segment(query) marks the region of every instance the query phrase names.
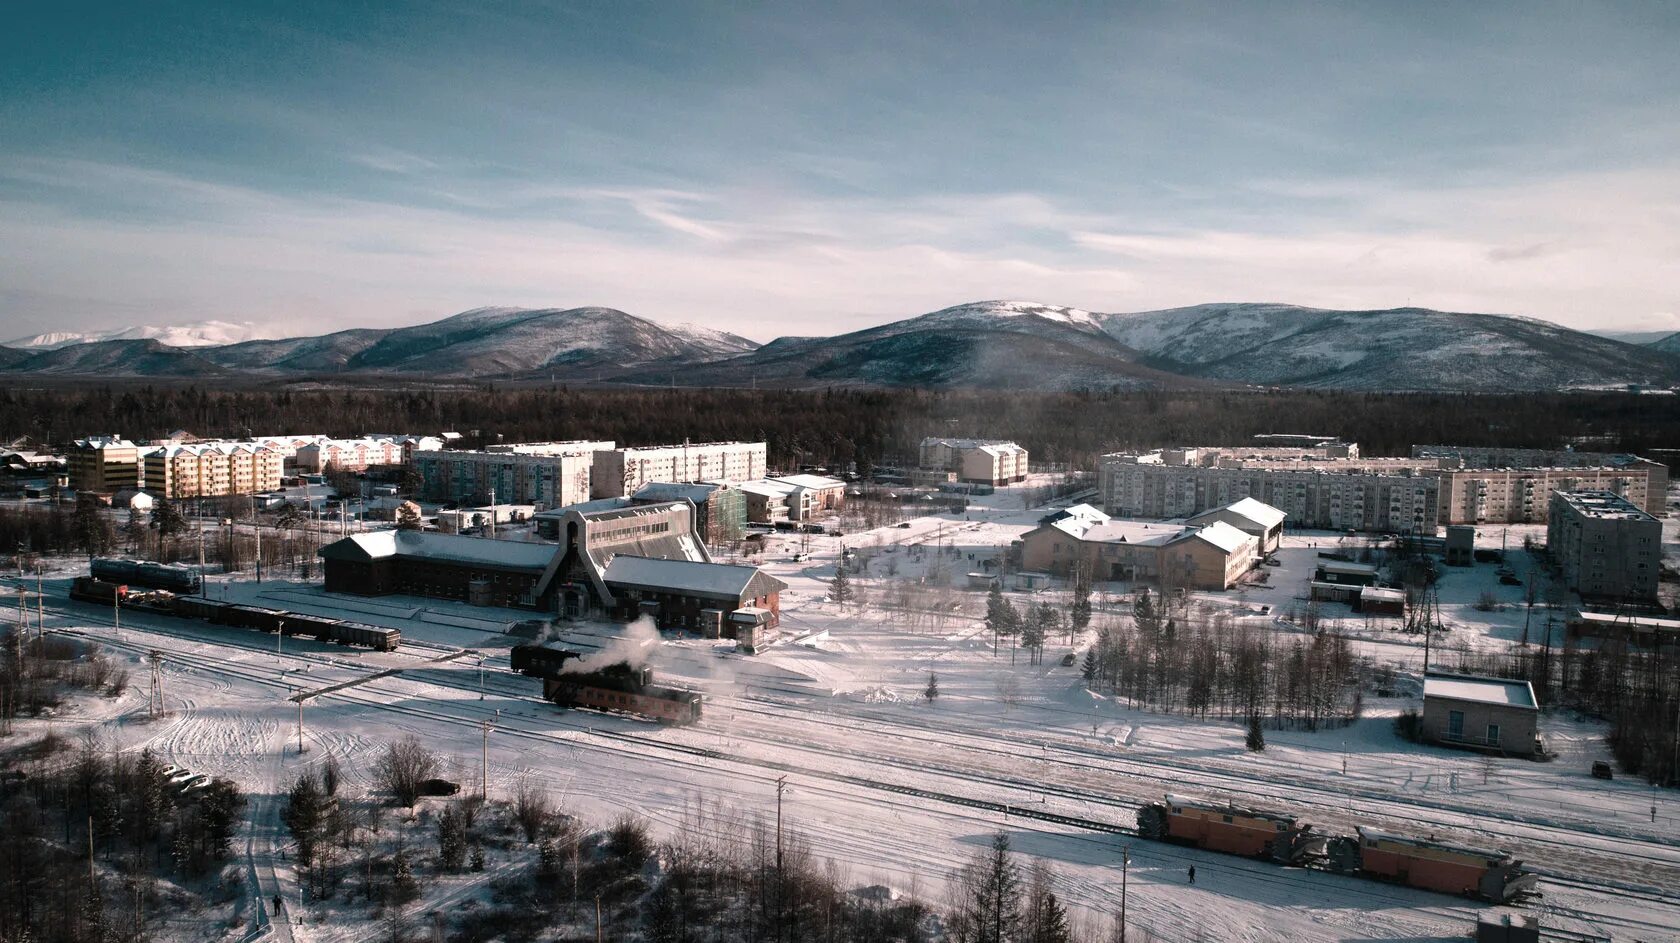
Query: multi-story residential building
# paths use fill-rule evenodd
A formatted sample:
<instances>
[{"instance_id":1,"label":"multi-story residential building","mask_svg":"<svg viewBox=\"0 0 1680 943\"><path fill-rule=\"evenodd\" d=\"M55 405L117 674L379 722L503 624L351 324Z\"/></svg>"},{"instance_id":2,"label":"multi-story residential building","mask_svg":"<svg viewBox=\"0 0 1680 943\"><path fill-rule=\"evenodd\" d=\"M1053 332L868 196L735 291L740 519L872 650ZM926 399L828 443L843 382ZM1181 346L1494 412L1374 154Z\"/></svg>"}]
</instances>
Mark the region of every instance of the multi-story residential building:
<instances>
[{"instance_id":1,"label":"multi-story residential building","mask_svg":"<svg viewBox=\"0 0 1680 943\"><path fill-rule=\"evenodd\" d=\"M1587 599L1652 603L1657 597L1661 550L1661 521L1624 497L1608 491L1558 491L1553 493L1547 531L1547 551L1560 569L1565 585Z\"/></svg>"},{"instance_id":2,"label":"multi-story residential building","mask_svg":"<svg viewBox=\"0 0 1680 943\"><path fill-rule=\"evenodd\" d=\"M1445 484L1441 500L1453 522L1545 522L1550 504L1550 493L1556 490L1610 490L1622 495L1656 516L1664 515L1669 475L1667 465L1630 454L1535 449L1423 445L1412 447L1412 457L1438 461Z\"/></svg>"},{"instance_id":3,"label":"multi-story residential building","mask_svg":"<svg viewBox=\"0 0 1680 943\"><path fill-rule=\"evenodd\" d=\"M1467 523L1544 523L1554 490L1611 490L1659 514L1667 481L1667 467L1635 456L1521 450L1416 448L1410 458L1357 458L1357 445L1340 443L1309 447L1184 447L1104 456L1099 479L1101 502L1112 513L1131 516L1184 517L1249 496L1285 511L1296 526L1432 534L1439 525ZM1553 460L1572 456L1571 464L1522 467L1466 467L1469 462L1491 463Z\"/></svg>"},{"instance_id":4,"label":"multi-story residential building","mask_svg":"<svg viewBox=\"0 0 1680 943\"><path fill-rule=\"evenodd\" d=\"M372 466L392 466L404 464L405 452L402 442L390 439L359 438L355 439L326 439L301 446L296 450L295 465L301 471L316 473L324 472L329 466L345 471L361 472Z\"/></svg>"},{"instance_id":5,"label":"multi-story residential building","mask_svg":"<svg viewBox=\"0 0 1680 943\"><path fill-rule=\"evenodd\" d=\"M1407 469L1325 461L1308 463L1256 461L1214 465L1163 463L1163 453L1104 456L1099 475L1099 499L1110 514L1127 517L1182 518L1251 498L1284 513L1296 527L1420 534L1433 534L1439 524L1438 481Z\"/></svg>"},{"instance_id":6,"label":"multi-story residential building","mask_svg":"<svg viewBox=\"0 0 1680 943\"><path fill-rule=\"evenodd\" d=\"M534 505L540 510L566 506L590 499L594 451L613 448L612 442L572 442L499 447L488 451L441 450L415 451L410 460L423 481L422 492L428 499L478 502L491 500Z\"/></svg>"},{"instance_id":7,"label":"multi-story residential building","mask_svg":"<svg viewBox=\"0 0 1680 943\"><path fill-rule=\"evenodd\" d=\"M142 476L140 459L143 448L119 436L108 436L92 436L77 441L67 454L67 467L71 486L79 491L110 493L125 489L139 488Z\"/></svg>"},{"instance_id":8,"label":"multi-story residential building","mask_svg":"<svg viewBox=\"0 0 1680 943\"><path fill-rule=\"evenodd\" d=\"M284 469L284 459L279 451L248 442L210 442L201 444L156 446L142 451L142 486L154 494L171 499L250 494L274 490L280 487Z\"/></svg>"},{"instance_id":9,"label":"multi-story residential building","mask_svg":"<svg viewBox=\"0 0 1680 943\"><path fill-rule=\"evenodd\" d=\"M594 452L591 476L591 494L598 499L631 495L642 486L655 481L673 482L718 481L736 483L764 477L767 464L767 444L762 442L719 442L711 443L609 449Z\"/></svg>"},{"instance_id":10,"label":"multi-story residential building","mask_svg":"<svg viewBox=\"0 0 1680 943\"><path fill-rule=\"evenodd\" d=\"M953 472L961 482L1002 485L1024 480L1028 473L1028 453L1026 449L1011 441L934 437L922 439L919 450L919 466L922 471Z\"/></svg>"}]
</instances>

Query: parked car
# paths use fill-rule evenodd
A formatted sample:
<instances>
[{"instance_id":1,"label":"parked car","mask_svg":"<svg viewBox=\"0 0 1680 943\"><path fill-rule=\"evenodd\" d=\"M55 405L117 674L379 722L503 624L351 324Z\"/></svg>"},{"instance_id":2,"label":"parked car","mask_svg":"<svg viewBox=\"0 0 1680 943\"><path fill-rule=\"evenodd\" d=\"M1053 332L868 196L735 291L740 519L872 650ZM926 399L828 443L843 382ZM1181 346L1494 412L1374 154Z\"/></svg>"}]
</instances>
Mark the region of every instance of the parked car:
<instances>
[{"instance_id":1,"label":"parked car","mask_svg":"<svg viewBox=\"0 0 1680 943\"><path fill-rule=\"evenodd\" d=\"M1270 557L1264 560L1264 565L1274 567L1281 566L1281 561L1275 557Z\"/></svg>"},{"instance_id":2,"label":"parked car","mask_svg":"<svg viewBox=\"0 0 1680 943\"><path fill-rule=\"evenodd\" d=\"M439 778L431 778L423 781L420 786L420 794L427 796L449 796L457 794L460 790L460 785L455 782Z\"/></svg>"},{"instance_id":3,"label":"parked car","mask_svg":"<svg viewBox=\"0 0 1680 943\"><path fill-rule=\"evenodd\" d=\"M1067 652L1060 661L1063 666L1073 666L1076 662L1077 658L1075 652Z\"/></svg>"},{"instance_id":4,"label":"parked car","mask_svg":"<svg viewBox=\"0 0 1680 943\"><path fill-rule=\"evenodd\" d=\"M1609 762L1597 761L1592 764L1591 771L1591 775L1595 778L1606 780L1613 780L1613 772Z\"/></svg>"},{"instance_id":5,"label":"parked car","mask_svg":"<svg viewBox=\"0 0 1680 943\"><path fill-rule=\"evenodd\" d=\"M899 522L896 526L899 528L903 528L907 529L912 526L911 522L907 521Z\"/></svg>"}]
</instances>

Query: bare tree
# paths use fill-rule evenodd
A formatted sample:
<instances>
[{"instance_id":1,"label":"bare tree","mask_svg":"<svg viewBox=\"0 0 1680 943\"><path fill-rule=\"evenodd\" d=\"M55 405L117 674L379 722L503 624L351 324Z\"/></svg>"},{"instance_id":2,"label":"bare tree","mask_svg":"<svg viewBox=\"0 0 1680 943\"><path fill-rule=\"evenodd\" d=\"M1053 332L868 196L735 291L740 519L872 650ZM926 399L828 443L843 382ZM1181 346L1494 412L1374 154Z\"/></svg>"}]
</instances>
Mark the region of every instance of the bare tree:
<instances>
[{"instance_id":1,"label":"bare tree","mask_svg":"<svg viewBox=\"0 0 1680 943\"><path fill-rule=\"evenodd\" d=\"M411 736L388 745L385 753L378 762L374 770L375 780L380 787L390 792L400 804L412 807L420 796L424 782L435 774L440 764L436 754L424 747L417 738Z\"/></svg>"},{"instance_id":2,"label":"bare tree","mask_svg":"<svg viewBox=\"0 0 1680 943\"><path fill-rule=\"evenodd\" d=\"M513 806L514 816L528 842L535 842L540 836L552 813L551 805L548 793L528 777L521 777L516 784Z\"/></svg>"}]
</instances>

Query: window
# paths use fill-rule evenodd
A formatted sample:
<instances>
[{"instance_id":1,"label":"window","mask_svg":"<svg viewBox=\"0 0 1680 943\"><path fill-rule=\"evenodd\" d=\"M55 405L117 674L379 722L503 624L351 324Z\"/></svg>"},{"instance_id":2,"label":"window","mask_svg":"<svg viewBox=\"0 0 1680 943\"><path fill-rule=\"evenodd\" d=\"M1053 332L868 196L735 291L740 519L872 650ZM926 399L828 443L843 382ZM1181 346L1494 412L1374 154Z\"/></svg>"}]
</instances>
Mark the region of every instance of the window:
<instances>
[{"instance_id":1,"label":"window","mask_svg":"<svg viewBox=\"0 0 1680 943\"><path fill-rule=\"evenodd\" d=\"M1449 711L1448 730L1448 735L1455 738L1462 737L1463 733L1464 717L1463 711Z\"/></svg>"},{"instance_id":2,"label":"window","mask_svg":"<svg viewBox=\"0 0 1680 943\"><path fill-rule=\"evenodd\" d=\"M1497 745L1500 741L1500 725L1496 724L1489 724L1487 727L1487 742L1491 745Z\"/></svg>"}]
</instances>

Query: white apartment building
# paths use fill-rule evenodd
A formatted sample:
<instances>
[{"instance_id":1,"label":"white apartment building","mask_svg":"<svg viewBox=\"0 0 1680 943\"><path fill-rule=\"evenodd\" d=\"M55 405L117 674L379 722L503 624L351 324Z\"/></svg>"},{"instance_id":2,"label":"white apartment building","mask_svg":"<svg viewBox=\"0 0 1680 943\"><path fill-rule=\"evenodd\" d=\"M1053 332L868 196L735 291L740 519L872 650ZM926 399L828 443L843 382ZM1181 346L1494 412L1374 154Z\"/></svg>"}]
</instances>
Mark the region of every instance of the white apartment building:
<instances>
[{"instance_id":1,"label":"white apartment building","mask_svg":"<svg viewBox=\"0 0 1680 943\"><path fill-rule=\"evenodd\" d=\"M715 481L737 483L765 477L767 463L767 444L762 442L718 442L709 443L609 449L594 452L591 476L591 495L595 498L626 497L650 482L680 482Z\"/></svg>"},{"instance_id":2,"label":"white apartment building","mask_svg":"<svg viewBox=\"0 0 1680 943\"><path fill-rule=\"evenodd\" d=\"M422 492L428 499L448 501L495 501L535 505L540 510L573 505L590 499L594 452L614 447L612 441L602 442L543 443L496 447L485 451L439 450L413 452L411 462L423 481Z\"/></svg>"},{"instance_id":3,"label":"white apartment building","mask_svg":"<svg viewBox=\"0 0 1680 943\"><path fill-rule=\"evenodd\" d=\"M346 471L361 472L372 466L391 466L404 464L406 456L403 442L393 439L360 438L356 439L325 439L299 447L296 452L295 465L301 472L322 473L330 466Z\"/></svg>"},{"instance_id":4,"label":"white apartment building","mask_svg":"<svg viewBox=\"0 0 1680 943\"><path fill-rule=\"evenodd\" d=\"M1028 473L1028 451L1014 442L1002 440L993 440L928 437L922 440L919 450L919 468L929 471L945 471L955 473L961 482L1002 485L1024 480Z\"/></svg>"}]
</instances>

